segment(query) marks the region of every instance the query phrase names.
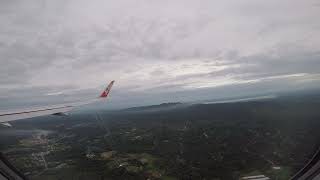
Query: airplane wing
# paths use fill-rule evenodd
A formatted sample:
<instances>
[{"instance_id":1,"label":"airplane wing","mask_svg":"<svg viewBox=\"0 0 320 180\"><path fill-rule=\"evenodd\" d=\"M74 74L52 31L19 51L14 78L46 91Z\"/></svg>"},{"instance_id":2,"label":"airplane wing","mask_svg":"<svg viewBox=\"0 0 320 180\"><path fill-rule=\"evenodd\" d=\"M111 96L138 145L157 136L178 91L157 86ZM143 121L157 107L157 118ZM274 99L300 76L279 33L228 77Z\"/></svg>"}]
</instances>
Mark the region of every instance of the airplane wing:
<instances>
[{"instance_id":1,"label":"airplane wing","mask_svg":"<svg viewBox=\"0 0 320 180\"><path fill-rule=\"evenodd\" d=\"M107 98L114 83L114 81L111 81L110 83L104 90L99 97L96 98L88 101L72 103L61 104L57 105L49 106L36 107L27 109L25 109L10 111L0 112L0 123L6 126L12 126L7 122L20 119L24 119L34 117L48 115L61 115L73 109L78 106L89 104L96 102L100 100L105 99Z\"/></svg>"}]
</instances>

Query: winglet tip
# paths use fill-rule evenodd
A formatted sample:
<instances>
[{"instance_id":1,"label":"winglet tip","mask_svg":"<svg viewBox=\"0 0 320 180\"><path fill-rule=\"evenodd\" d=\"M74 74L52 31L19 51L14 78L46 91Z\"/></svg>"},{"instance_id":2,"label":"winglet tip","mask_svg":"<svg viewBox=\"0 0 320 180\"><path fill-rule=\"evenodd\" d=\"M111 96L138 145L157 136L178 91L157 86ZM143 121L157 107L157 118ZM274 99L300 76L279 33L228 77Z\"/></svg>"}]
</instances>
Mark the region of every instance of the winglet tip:
<instances>
[{"instance_id":1,"label":"winglet tip","mask_svg":"<svg viewBox=\"0 0 320 180\"><path fill-rule=\"evenodd\" d=\"M100 97L105 98L107 97L115 81L116 80L112 80L106 88L101 94Z\"/></svg>"}]
</instances>

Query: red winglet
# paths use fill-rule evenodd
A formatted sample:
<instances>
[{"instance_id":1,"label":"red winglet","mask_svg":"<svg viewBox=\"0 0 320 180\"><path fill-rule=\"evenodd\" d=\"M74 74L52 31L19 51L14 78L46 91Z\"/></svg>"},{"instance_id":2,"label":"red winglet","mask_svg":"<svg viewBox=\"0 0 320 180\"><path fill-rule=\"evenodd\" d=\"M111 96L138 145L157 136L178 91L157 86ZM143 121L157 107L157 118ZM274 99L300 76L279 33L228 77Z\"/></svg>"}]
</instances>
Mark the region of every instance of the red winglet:
<instances>
[{"instance_id":1,"label":"red winglet","mask_svg":"<svg viewBox=\"0 0 320 180\"><path fill-rule=\"evenodd\" d=\"M105 98L107 97L115 81L114 80L110 82L110 83L105 90L101 93L100 97Z\"/></svg>"}]
</instances>

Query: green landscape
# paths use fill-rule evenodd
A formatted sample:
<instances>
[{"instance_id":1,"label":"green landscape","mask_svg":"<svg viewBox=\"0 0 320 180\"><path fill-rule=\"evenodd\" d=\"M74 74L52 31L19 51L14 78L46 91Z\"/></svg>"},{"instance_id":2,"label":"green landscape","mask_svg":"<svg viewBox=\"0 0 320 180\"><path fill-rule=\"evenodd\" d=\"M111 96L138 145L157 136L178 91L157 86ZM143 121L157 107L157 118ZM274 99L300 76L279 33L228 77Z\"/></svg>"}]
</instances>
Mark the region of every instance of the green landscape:
<instances>
[{"instance_id":1,"label":"green landscape","mask_svg":"<svg viewBox=\"0 0 320 180\"><path fill-rule=\"evenodd\" d=\"M172 103L110 111L99 110L94 113L75 113L69 116L48 116L13 122L13 128L1 127L1 150L18 169L31 179L156 179L170 180L181 179L205 179L224 180L239 179L246 176L263 175L271 179L286 180L304 166L318 148L320 135L319 129L320 123L320 95L315 93L310 95L281 96L277 98L240 102L218 103Z\"/></svg>"}]
</instances>

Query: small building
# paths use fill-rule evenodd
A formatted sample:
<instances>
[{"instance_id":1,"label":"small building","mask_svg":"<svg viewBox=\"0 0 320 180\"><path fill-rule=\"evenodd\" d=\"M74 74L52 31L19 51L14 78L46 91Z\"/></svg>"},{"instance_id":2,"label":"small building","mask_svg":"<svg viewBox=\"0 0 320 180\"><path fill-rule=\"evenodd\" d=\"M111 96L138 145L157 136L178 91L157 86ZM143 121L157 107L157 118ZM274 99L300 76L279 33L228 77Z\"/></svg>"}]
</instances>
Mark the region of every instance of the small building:
<instances>
[{"instance_id":1,"label":"small building","mask_svg":"<svg viewBox=\"0 0 320 180\"><path fill-rule=\"evenodd\" d=\"M272 169L276 170L280 170L282 168L279 166L273 166Z\"/></svg>"},{"instance_id":2,"label":"small building","mask_svg":"<svg viewBox=\"0 0 320 180\"><path fill-rule=\"evenodd\" d=\"M86 156L88 159L93 159L95 156L95 154L91 153L87 153Z\"/></svg>"},{"instance_id":3,"label":"small building","mask_svg":"<svg viewBox=\"0 0 320 180\"><path fill-rule=\"evenodd\" d=\"M270 180L270 178L265 176L266 175L257 175L253 176L249 176L241 177L240 180Z\"/></svg>"}]
</instances>

